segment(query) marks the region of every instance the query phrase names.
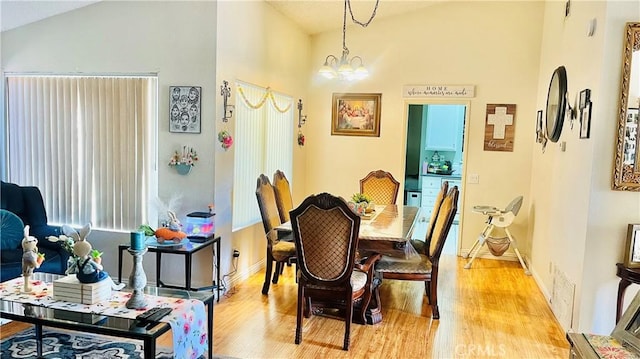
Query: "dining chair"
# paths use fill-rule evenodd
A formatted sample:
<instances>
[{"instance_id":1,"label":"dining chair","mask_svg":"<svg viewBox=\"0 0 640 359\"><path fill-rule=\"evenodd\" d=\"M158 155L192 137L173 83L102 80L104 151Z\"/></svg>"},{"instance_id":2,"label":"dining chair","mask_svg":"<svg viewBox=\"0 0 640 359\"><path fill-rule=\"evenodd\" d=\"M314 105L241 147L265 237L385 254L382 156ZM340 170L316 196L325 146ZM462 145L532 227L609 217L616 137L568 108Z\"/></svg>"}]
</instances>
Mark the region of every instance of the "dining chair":
<instances>
[{"instance_id":1,"label":"dining chair","mask_svg":"<svg viewBox=\"0 0 640 359\"><path fill-rule=\"evenodd\" d=\"M282 265L287 263L290 259L295 257L296 252L294 243L279 240L277 234L276 227L282 223L281 221L276 202L275 191L268 178L263 173L257 178L256 196L264 228L267 241L265 281L261 292L266 295L269 291L271 275L274 261L276 262L276 266L273 276L272 283L277 284Z\"/></svg>"},{"instance_id":2,"label":"dining chair","mask_svg":"<svg viewBox=\"0 0 640 359\"><path fill-rule=\"evenodd\" d=\"M388 279L421 281L425 281L425 291L432 309L432 319L439 319L439 312L437 298L437 287L440 256L451 226L453 222L457 209L457 203L459 192L457 186L453 186L448 192L442 203L436 216L430 240L425 240L425 243L429 243L419 253L421 259L417 261L395 260L389 257L384 257L375 264L375 271L382 274L383 279Z\"/></svg>"},{"instance_id":3,"label":"dining chair","mask_svg":"<svg viewBox=\"0 0 640 359\"><path fill-rule=\"evenodd\" d=\"M308 317L319 312L314 310L312 301L322 303L325 307L333 303L343 316L345 327L343 350L348 350L350 341L350 327L354 314L354 304L359 304L359 309L356 315L360 322L365 323L365 311L371 299L371 286L373 274L373 263L379 259L379 255L369 257L363 265L356 264L356 255L359 238L360 217L350 209L344 199L325 193L308 196L300 206L291 211L291 221L297 255L298 274L298 294L295 344L302 342L302 316Z\"/></svg>"},{"instance_id":4,"label":"dining chair","mask_svg":"<svg viewBox=\"0 0 640 359\"><path fill-rule=\"evenodd\" d=\"M442 181L440 189L436 197L427 227L426 234L425 238L421 239L412 239L411 243L418 253L424 253L424 247L429 245L431 239L435 221L439 212L442 202L447 194L448 193L449 181Z\"/></svg>"},{"instance_id":5,"label":"dining chair","mask_svg":"<svg viewBox=\"0 0 640 359\"><path fill-rule=\"evenodd\" d=\"M391 173L381 170L377 170L371 172L360 181L360 193L368 195L375 204L396 204L396 201L399 189L399 182L393 177Z\"/></svg>"},{"instance_id":6,"label":"dining chair","mask_svg":"<svg viewBox=\"0 0 640 359\"><path fill-rule=\"evenodd\" d=\"M290 216L289 212L293 207L292 197L289 182L283 172L277 169L273 176L273 185L275 190L276 200L281 222L284 223L290 221Z\"/></svg>"}]
</instances>

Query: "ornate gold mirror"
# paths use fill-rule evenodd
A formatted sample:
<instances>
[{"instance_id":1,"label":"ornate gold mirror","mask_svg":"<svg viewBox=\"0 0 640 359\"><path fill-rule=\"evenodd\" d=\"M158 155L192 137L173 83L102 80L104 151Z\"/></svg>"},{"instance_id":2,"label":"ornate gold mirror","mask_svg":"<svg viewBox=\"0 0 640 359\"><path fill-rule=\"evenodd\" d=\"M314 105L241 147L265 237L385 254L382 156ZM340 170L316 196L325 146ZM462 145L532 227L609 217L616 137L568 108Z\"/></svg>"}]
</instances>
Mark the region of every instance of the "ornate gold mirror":
<instances>
[{"instance_id":1,"label":"ornate gold mirror","mask_svg":"<svg viewBox=\"0 0 640 359\"><path fill-rule=\"evenodd\" d=\"M614 170L613 177L613 190L640 191L640 149L639 126L640 90L640 22L626 23L625 34L625 40L623 50L623 59L617 138Z\"/></svg>"}]
</instances>

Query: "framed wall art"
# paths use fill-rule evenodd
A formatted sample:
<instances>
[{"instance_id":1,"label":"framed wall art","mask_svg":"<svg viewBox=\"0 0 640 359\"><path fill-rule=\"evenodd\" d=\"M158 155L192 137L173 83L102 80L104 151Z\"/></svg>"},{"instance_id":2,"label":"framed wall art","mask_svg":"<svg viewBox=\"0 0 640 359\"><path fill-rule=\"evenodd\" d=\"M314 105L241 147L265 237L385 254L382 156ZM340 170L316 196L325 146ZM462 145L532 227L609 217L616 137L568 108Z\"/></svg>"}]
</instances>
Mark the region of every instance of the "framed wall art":
<instances>
[{"instance_id":1,"label":"framed wall art","mask_svg":"<svg viewBox=\"0 0 640 359\"><path fill-rule=\"evenodd\" d=\"M542 143L543 141L544 136L543 127L543 113L542 109L537 111L536 126L536 142L538 143Z\"/></svg>"},{"instance_id":2,"label":"framed wall art","mask_svg":"<svg viewBox=\"0 0 640 359\"><path fill-rule=\"evenodd\" d=\"M586 108L588 102L590 102L590 89L585 89L580 92L579 101L579 109L582 110Z\"/></svg>"},{"instance_id":3,"label":"framed wall art","mask_svg":"<svg viewBox=\"0 0 640 359\"><path fill-rule=\"evenodd\" d=\"M380 125L381 93L334 93L332 97L332 118L331 135L361 136L380 137Z\"/></svg>"},{"instance_id":4,"label":"framed wall art","mask_svg":"<svg viewBox=\"0 0 640 359\"><path fill-rule=\"evenodd\" d=\"M169 104L170 114L169 131L176 133L201 133L201 87L197 86L170 86L170 100Z\"/></svg>"},{"instance_id":5,"label":"framed wall art","mask_svg":"<svg viewBox=\"0 0 640 359\"><path fill-rule=\"evenodd\" d=\"M484 137L484 151L492 151L513 152L515 136L515 126L516 104L486 104L486 115Z\"/></svg>"},{"instance_id":6,"label":"framed wall art","mask_svg":"<svg viewBox=\"0 0 640 359\"><path fill-rule=\"evenodd\" d=\"M629 224L628 226L626 242L625 246L624 265L628 268L640 268L640 224Z\"/></svg>"},{"instance_id":7,"label":"framed wall art","mask_svg":"<svg viewBox=\"0 0 640 359\"><path fill-rule=\"evenodd\" d=\"M588 101L583 109L581 109L580 124L580 138L585 139L590 137L590 126L592 107L592 102Z\"/></svg>"}]
</instances>

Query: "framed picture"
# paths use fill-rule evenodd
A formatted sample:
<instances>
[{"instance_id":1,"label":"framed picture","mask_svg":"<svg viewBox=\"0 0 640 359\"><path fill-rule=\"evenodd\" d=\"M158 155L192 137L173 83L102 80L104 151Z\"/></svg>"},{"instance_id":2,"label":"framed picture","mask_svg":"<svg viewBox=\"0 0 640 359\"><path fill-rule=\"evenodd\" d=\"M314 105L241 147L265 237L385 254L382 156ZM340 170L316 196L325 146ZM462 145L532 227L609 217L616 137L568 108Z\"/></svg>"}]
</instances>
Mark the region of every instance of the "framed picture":
<instances>
[{"instance_id":1,"label":"framed picture","mask_svg":"<svg viewBox=\"0 0 640 359\"><path fill-rule=\"evenodd\" d=\"M627 234L625 249L624 265L629 268L640 268L640 224L629 224Z\"/></svg>"},{"instance_id":2,"label":"framed picture","mask_svg":"<svg viewBox=\"0 0 640 359\"><path fill-rule=\"evenodd\" d=\"M375 93L371 94L363 93L358 94L334 93L332 97L332 118L331 135L365 136L380 137L380 123L381 93Z\"/></svg>"},{"instance_id":3,"label":"framed picture","mask_svg":"<svg viewBox=\"0 0 640 359\"><path fill-rule=\"evenodd\" d=\"M544 135L543 130L543 113L542 109L537 111L536 130L536 140L538 143L542 143Z\"/></svg>"},{"instance_id":4,"label":"framed picture","mask_svg":"<svg viewBox=\"0 0 640 359\"><path fill-rule=\"evenodd\" d=\"M585 108L586 108L588 102L590 102L590 89L585 89L580 92L579 103L579 109L582 110Z\"/></svg>"},{"instance_id":5,"label":"framed picture","mask_svg":"<svg viewBox=\"0 0 640 359\"><path fill-rule=\"evenodd\" d=\"M176 133L201 133L201 87L195 86L170 86L170 94L169 111L170 115L169 124L169 131Z\"/></svg>"},{"instance_id":6,"label":"framed picture","mask_svg":"<svg viewBox=\"0 0 640 359\"><path fill-rule=\"evenodd\" d=\"M631 345L636 351L640 349L640 292L638 292L622 315L611 334L611 336L621 343Z\"/></svg>"},{"instance_id":7,"label":"framed picture","mask_svg":"<svg viewBox=\"0 0 640 359\"><path fill-rule=\"evenodd\" d=\"M590 137L590 124L591 116L592 104L589 100L586 105L584 109L581 110L580 123L580 138L585 139Z\"/></svg>"}]
</instances>

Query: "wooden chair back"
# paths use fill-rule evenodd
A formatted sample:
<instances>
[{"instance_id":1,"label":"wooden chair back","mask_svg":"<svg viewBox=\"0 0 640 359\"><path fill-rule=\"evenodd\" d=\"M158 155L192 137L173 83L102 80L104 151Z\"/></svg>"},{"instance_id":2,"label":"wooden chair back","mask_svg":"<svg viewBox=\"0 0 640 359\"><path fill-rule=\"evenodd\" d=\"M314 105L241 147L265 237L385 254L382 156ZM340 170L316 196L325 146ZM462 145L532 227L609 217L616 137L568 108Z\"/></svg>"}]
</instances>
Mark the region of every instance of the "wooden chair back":
<instances>
[{"instance_id":1,"label":"wooden chair back","mask_svg":"<svg viewBox=\"0 0 640 359\"><path fill-rule=\"evenodd\" d=\"M347 291L351 291L349 280L354 267L358 240L358 233L360 225L360 217L351 210L343 199L327 193L309 196L299 207L292 211L292 228L296 245L298 267L306 283L325 286L342 286Z\"/></svg>"},{"instance_id":2,"label":"wooden chair back","mask_svg":"<svg viewBox=\"0 0 640 359\"><path fill-rule=\"evenodd\" d=\"M289 181L287 179L285 175L282 171L278 170L273 174L273 186L275 190L275 194L277 206L281 222L284 223L290 221L290 212L293 208L292 198Z\"/></svg>"},{"instance_id":3,"label":"wooden chair back","mask_svg":"<svg viewBox=\"0 0 640 359\"><path fill-rule=\"evenodd\" d=\"M429 248L435 223L440 210L441 205L444 199L448 192L448 188L449 184L448 181L442 181L441 189L438 193L434 202L434 206L428 223L425 240L424 239L425 248ZM426 250L423 254L429 254Z\"/></svg>"},{"instance_id":4,"label":"wooden chair back","mask_svg":"<svg viewBox=\"0 0 640 359\"><path fill-rule=\"evenodd\" d=\"M280 217L277 205L275 192L274 188L271 184L268 177L262 174L257 178L256 196L263 224L265 232L268 238L273 237L274 229L282 223Z\"/></svg>"},{"instance_id":5,"label":"wooden chair back","mask_svg":"<svg viewBox=\"0 0 640 359\"><path fill-rule=\"evenodd\" d=\"M371 172L360 181L360 192L369 196L377 204L396 204L397 197L399 189L399 182L395 179L391 173L381 170L377 170Z\"/></svg>"},{"instance_id":6,"label":"wooden chair back","mask_svg":"<svg viewBox=\"0 0 640 359\"><path fill-rule=\"evenodd\" d=\"M303 311L308 318L311 311L311 300L315 301L339 303L342 309L345 326L343 349L348 351L350 339L350 327L353 316L353 308L354 300L361 300L363 306L367 307L370 297L370 284L367 274L360 272L354 275L354 270L360 224L361 218L350 209L344 199L325 193L307 197L300 206L291 211L291 220L296 249L297 263L299 270L297 316L295 343L299 344L302 339L302 321ZM360 311L361 317L364 318L364 311ZM369 271L372 275L373 265Z\"/></svg>"},{"instance_id":7,"label":"wooden chair back","mask_svg":"<svg viewBox=\"0 0 640 359\"><path fill-rule=\"evenodd\" d=\"M459 194L458 187L456 186L450 189L447 195L442 202L432 232L428 255L433 266L437 266L437 264L445 242L457 211L457 203Z\"/></svg>"}]
</instances>

